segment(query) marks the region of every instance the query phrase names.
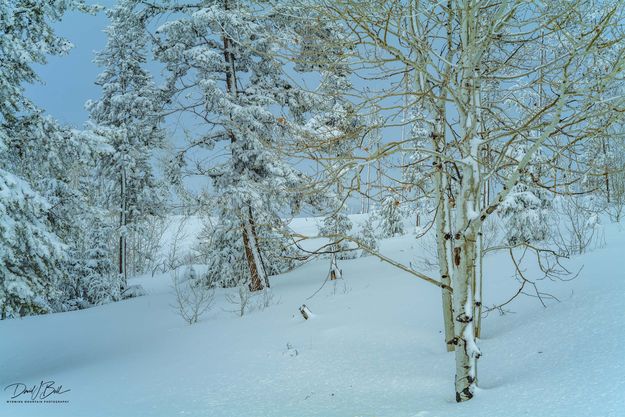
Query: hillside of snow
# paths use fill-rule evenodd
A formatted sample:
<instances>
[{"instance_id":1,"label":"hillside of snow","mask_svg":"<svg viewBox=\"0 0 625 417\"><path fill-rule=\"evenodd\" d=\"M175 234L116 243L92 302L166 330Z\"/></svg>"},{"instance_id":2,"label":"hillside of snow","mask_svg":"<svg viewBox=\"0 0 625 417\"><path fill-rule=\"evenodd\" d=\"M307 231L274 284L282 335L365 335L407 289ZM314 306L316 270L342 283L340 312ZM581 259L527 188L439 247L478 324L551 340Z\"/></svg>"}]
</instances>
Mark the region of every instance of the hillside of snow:
<instances>
[{"instance_id":1,"label":"hillside of snow","mask_svg":"<svg viewBox=\"0 0 625 417\"><path fill-rule=\"evenodd\" d=\"M582 272L571 281L539 281L539 288L560 300L547 299L545 309L537 299L523 296L485 317L480 345L483 355L479 362L479 391L472 401L456 405L453 392L454 356L446 351L442 335L441 290L371 256L341 262L344 280L324 283L329 267L327 259L316 259L289 273L271 278L271 299L265 309L259 306L241 318L224 295L236 290L217 290L214 307L195 325L188 325L176 313L170 273L133 279L148 291L146 296L79 311L0 321L0 387L19 382L32 385L51 380L69 391L57 397L66 403L7 403L8 391L1 392L0 417L139 417L143 416L322 417L442 417L465 416L514 417L520 416L613 417L625 416L625 355L621 352L625 337L625 268L621 268L625 249L625 230L621 225L605 223L605 243L565 262L568 269ZM485 306L506 302L518 289L508 253L492 253L485 258ZM409 265L429 255L413 234L382 241L381 253ZM293 228L315 230L315 219L296 219ZM306 322L297 310L305 303L314 315ZM188 230L193 234L199 226L191 225ZM532 264L526 270L532 276Z\"/></svg>"}]
</instances>

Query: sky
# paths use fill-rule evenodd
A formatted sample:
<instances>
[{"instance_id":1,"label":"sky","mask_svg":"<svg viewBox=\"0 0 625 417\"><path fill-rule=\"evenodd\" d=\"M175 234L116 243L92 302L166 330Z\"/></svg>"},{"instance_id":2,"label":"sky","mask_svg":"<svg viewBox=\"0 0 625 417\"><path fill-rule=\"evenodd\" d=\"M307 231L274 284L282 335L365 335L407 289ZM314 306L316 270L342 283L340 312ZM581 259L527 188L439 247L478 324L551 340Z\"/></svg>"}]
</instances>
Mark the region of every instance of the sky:
<instances>
[{"instance_id":1,"label":"sky","mask_svg":"<svg viewBox=\"0 0 625 417\"><path fill-rule=\"evenodd\" d=\"M81 127L89 117L83 105L89 99L98 99L101 90L94 83L101 69L93 63L95 52L104 49L106 42L106 36L103 31L108 23L105 12L101 11L95 16L74 12L67 13L62 21L54 24L58 34L64 37L73 43L74 47L68 55L50 57L47 65L37 65L36 69L43 82L26 86L27 96L47 112L61 122L70 124L75 127ZM87 3L109 6L114 4L115 0L86 1Z\"/></svg>"}]
</instances>

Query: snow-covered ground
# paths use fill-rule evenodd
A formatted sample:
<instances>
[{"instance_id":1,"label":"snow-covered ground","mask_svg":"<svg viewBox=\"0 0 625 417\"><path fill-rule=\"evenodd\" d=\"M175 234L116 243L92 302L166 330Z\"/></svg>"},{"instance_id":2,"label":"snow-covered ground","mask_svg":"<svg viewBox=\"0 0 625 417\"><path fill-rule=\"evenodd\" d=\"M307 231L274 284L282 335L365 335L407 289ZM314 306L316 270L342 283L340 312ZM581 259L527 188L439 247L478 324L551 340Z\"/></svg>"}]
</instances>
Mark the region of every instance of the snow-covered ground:
<instances>
[{"instance_id":1,"label":"snow-covered ground","mask_svg":"<svg viewBox=\"0 0 625 417\"><path fill-rule=\"evenodd\" d=\"M505 316L494 313L485 318L480 345L483 355L479 363L479 393L469 403L455 404L453 391L454 357L444 349L439 289L372 257L340 262L345 280L320 288L328 271L328 261L321 259L310 262L290 273L272 278L273 305L253 311L241 318L229 311L236 308L225 300L223 289L216 294L216 305L198 324L188 326L176 313L169 274L134 279L145 287L149 295L86 310L0 321L0 387L19 382L31 385L50 380L72 391L51 397L68 403L7 404L8 392L1 392L0 416L33 417L248 416L321 417L346 416L430 417L475 416L504 417L531 416L602 417L625 416L625 267L625 231L618 225L606 224L606 244L566 263L572 270L585 265L578 278L568 282L541 281L540 287L561 299L543 308L537 300L525 296L511 303ZM506 254L489 255L485 262L485 305L506 301L517 289ZM427 254L411 235L382 241L382 253L407 263ZM307 304L314 316L306 322L297 311L300 305ZM314 228L315 220L296 220L294 228Z\"/></svg>"}]
</instances>

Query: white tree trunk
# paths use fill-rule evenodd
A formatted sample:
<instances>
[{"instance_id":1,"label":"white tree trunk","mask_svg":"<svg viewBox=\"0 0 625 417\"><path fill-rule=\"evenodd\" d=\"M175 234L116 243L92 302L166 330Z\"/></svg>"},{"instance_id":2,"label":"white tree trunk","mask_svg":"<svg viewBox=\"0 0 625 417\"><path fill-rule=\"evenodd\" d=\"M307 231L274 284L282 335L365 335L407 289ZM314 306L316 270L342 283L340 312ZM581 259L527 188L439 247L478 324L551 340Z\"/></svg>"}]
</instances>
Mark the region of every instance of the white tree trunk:
<instances>
[{"instance_id":1,"label":"white tree trunk","mask_svg":"<svg viewBox=\"0 0 625 417\"><path fill-rule=\"evenodd\" d=\"M479 148L481 140L477 133L477 128L480 124L479 64L482 52L476 39L478 3L474 0L465 0L459 13L461 32L461 71L458 83L458 105L461 126L463 130L460 149L463 159L457 162L462 165L462 176L460 180L460 190L456 200L455 213L453 261L454 269L453 277L455 326L456 362L456 376L455 380L456 402L462 402L472 398L477 384L477 360L481 355L475 339L474 318L475 307L474 296L476 277L476 260L478 248L477 238L481 228L481 222L473 222L479 215L480 188Z\"/></svg>"},{"instance_id":2,"label":"white tree trunk","mask_svg":"<svg viewBox=\"0 0 625 417\"><path fill-rule=\"evenodd\" d=\"M481 356L475 339L474 320L474 295L473 291L476 270L475 264L477 249L477 228L473 226L465 228L474 212L472 205L479 188L475 186L474 164L464 164L463 175L461 190L457 198L456 213L456 233L454 237L453 260L454 271L453 276L453 290L455 323L456 375L455 383L456 393L456 400L460 402L472 399L477 381L477 359Z\"/></svg>"},{"instance_id":3,"label":"white tree trunk","mask_svg":"<svg viewBox=\"0 0 625 417\"><path fill-rule=\"evenodd\" d=\"M441 289L445 343L448 351L454 351L454 326L450 269L450 261L449 257L451 238L449 227L447 223L449 206L446 195L447 183L447 179L441 158L436 158L436 165L435 186L437 195L438 205L436 216L436 231L437 253L440 277L440 281L444 285ZM434 134L435 140L434 148L439 151L441 138Z\"/></svg>"}]
</instances>

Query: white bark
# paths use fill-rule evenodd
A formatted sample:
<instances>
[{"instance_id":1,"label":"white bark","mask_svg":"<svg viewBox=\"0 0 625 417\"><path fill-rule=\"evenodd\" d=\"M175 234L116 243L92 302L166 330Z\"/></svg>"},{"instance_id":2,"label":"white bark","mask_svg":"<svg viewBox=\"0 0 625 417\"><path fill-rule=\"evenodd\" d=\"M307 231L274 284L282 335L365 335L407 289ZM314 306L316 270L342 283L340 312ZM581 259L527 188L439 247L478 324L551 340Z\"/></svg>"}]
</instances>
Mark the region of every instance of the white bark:
<instances>
[{"instance_id":1,"label":"white bark","mask_svg":"<svg viewBox=\"0 0 625 417\"><path fill-rule=\"evenodd\" d=\"M482 53L476 40L477 30L477 3L473 0L465 0L460 11L461 71L458 88L458 105L460 120L460 125L463 130L461 148L463 159L459 161L462 165L461 187L456 200L455 213L453 261L454 267L453 281L454 295L456 358L456 375L455 379L456 401L460 402L472 399L477 383L477 360L481 355L476 343L474 325L474 298L477 246L477 237L481 224L469 223L479 216L480 181L479 176L479 148L481 141L476 132L480 122L478 109L480 104L479 94L478 68Z\"/></svg>"},{"instance_id":2,"label":"white bark","mask_svg":"<svg viewBox=\"0 0 625 417\"><path fill-rule=\"evenodd\" d=\"M448 254L449 252L449 246L451 242L449 228L447 223L449 206L445 193L447 188L447 178L443 170L442 160L437 157L436 164L435 186L437 195L438 205L436 216L436 231L437 253L440 274L442 302L445 341L448 351L454 351L454 327L451 284L451 274ZM435 145L435 149L439 150L440 138Z\"/></svg>"},{"instance_id":3,"label":"white bark","mask_svg":"<svg viewBox=\"0 0 625 417\"><path fill-rule=\"evenodd\" d=\"M331 256L330 274L329 275L332 281L343 278L342 277L342 273L338 265L337 260L336 253L332 253Z\"/></svg>"}]
</instances>

